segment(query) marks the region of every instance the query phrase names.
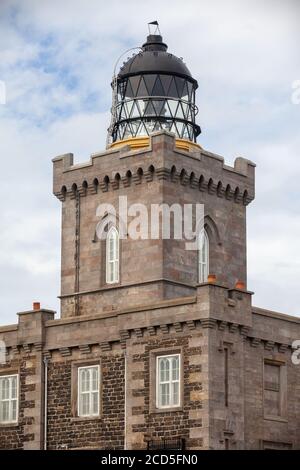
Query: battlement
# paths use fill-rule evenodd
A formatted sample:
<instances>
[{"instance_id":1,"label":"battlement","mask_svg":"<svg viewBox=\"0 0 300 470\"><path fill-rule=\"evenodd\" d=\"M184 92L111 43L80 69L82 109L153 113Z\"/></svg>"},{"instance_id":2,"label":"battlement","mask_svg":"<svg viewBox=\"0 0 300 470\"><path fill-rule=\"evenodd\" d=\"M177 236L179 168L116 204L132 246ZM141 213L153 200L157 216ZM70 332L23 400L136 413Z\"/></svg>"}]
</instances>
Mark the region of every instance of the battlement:
<instances>
[{"instance_id":1,"label":"battlement","mask_svg":"<svg viewBox=\"0 0 300 470\"><path fill-rule=\"evenodd\" d=\"M236 158L233 167L226 165L222 157L202 149L194 147L189 152L176 148L175 135L165 132L158 132L151 135L149 147L138 150L133 150L128 146L93 154L88 162L74 165L73 154L64 154L53 159L54 171L54 179L53 192L61 201L70 195L71 199L78 191L81 196L114 190L133 185L150 182L156 179L170 181L213 195L247 205L254 199L255 164L249 160L240 157Z\"/></svg>"}]
</instances>

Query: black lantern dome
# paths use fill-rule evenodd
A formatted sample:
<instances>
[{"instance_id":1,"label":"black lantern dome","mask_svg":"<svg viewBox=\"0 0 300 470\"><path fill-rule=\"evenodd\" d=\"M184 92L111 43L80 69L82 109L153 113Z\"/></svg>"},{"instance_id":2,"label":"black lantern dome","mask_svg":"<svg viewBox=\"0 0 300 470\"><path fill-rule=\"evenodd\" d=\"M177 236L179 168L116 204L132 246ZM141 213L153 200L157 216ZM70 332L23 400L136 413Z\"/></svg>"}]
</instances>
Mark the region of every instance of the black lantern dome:
<instances>
[{"instance_id":1,"label":"black lantern dome","mask_svg":"<svg viewBox=\"0 0 300 470\"><path fill-rule=\"evenodd\" d=\"M113 121L110 130L112 142L137 137L147 136L155 131L166 130L175 134L177 138L196 142L196 138L201 132L200 128L195 122L195 117L198 111L195 102L195 94L198 84L182 60L167 52L167 46L163 41L162 36L157 34L150 34L147 38L147 42L142 46L141 51L124 63L112 85L115 89L115 97L112 110L113 114Z\"/></svg>"}]
</instances>

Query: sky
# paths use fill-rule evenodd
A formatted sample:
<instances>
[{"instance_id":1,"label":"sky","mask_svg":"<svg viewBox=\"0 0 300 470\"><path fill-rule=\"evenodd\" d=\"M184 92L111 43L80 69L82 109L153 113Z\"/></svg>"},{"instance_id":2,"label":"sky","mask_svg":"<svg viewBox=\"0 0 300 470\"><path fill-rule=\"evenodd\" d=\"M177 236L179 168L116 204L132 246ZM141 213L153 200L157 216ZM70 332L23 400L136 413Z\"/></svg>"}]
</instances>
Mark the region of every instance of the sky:
<instances>
[{"instance_id":1,"label":"sky","mask_svg":"<svg viewBox=\"0 0 300 470\"><path fill-rule=\"evenodd\" d=\"M142 45L147 36L147 22L158 20L163 37L172 53L183 59L199 84L197 99L199 112L197 120L203 130L197 142L204 148L224 157L226 164L232 165L236 157L242 156L256 162L256 199L247 208L248 256L248 289L254 292L253 305L294 315L300 315L300 256L298 248L300 237L300 105L292 101L293 85L300 77L300 2L296 0L243 0L151 0L151 2L105 0L0 0L0 85L6 84L6 104L0 104L0 324L17 323L16 312L32 309L32 301L40 301L42 306L59 312L61 203L52 195L52 157L72 151L76 162L87 161L92 153L105 150L106 132L110 118L111 93L110 82L117 59L128 48Z\"/></svg>"}]
</instances>

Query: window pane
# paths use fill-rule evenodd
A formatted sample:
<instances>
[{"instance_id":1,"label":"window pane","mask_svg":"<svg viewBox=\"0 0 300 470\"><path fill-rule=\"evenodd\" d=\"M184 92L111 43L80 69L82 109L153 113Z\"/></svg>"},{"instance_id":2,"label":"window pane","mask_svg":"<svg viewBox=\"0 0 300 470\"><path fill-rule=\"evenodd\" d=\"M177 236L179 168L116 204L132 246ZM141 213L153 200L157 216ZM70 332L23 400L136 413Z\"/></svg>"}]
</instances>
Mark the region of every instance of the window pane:
<instances>
[{"instance_id":1,"label":"window pane","mask_svg":"<svg viewBox=\"0 0 300 470\"><path fill-rule=\"evenodd\" d=\"M92 391L98 391L98 368L96 367L95 366L92 370Z\"/></svg>"},{"instance_id":2,"label":"window pane","mask_svg":"<svg viewBox=\"0 0 300 470\"><path fill-rule=\"evenodd\" d=\"M0 403L0 418L1 422L4 422L9 421L9 402L7 401L5 401Z\"/></svg>"},{"instance_id":3,"label":"window pane","mask_svg":"<svg viewBox=\"0 0 300 470\"><path fill-rule=\"evenodd\" d=\"M203 231L199 234L199 254L198 252L199 260L199 282L206 282L207 280L208 272L209 250L208 238L205 230L201 230Z\"/></svg>"},{"instance_id":4,"label":"window pane","mask_svg":"<svg viewBox=\"0 0 300 470\"><path fill-rule=\"evenodd\" d=\"M9 380L8 378L5 378L1 379L1 381L1 399L8 399L9 397Z\"/></svg>"},{"instance_id":5,"label":"window pane","mask_svg":"<svg viewBox=\"0 0 300 470\"><path fill-rule=\"evenodd\" d=\"M97 415L98 413L98 392L93 392L92 395L92 407L91 412L93 415Z\"/></svg>"},{"instance_id":6,"label":"window pane","mask_svg":"<svg viewBox=\"0 0 300 470\"><path fill-rule=\"evenodd\" d=\"M169 389L169 385L168 383L166 384L161 384L160 387L160 402L161 406L166 406L170 404L170 396Z\"/></svg>"},{"instance_id":7,"label":"window pane","mask_svg":"<svg viewBox=\"0 0 300 470\"><path fill-rule=\"evenodd\" d=\"M165 380L165 361L164 359L160 359L159 361L160 373L160 382L166 381Z\"/></svg>"},{"instance_id":8,"label":"window pane","mask_svg":"<svg viewBox=\"0 0 300 470\"><path fill-rule=\"evenodd\" d=\"M160 365L160 380L161 382L165 382L169 380L169 362L167 358L162 358L159 363Z\"/></svg>"},{"instance_id":9,"label":"window pane","mask_svg":"<svg viewBox=\"0 0 300 470\"><path fill-rule=\"evenodd\" d=\"M89 393L85 393L81 395L81 415L89 415L90 402L90 398Z\"/></svg>"},{"instance_id":10,"label":"window pane","mask_svg":"<svg viewBox=\"0 0 300 470\"><path fill-rule=\"evenodd\" d=\"M118 282L119 276L119 236L118 232L114 226L109 231L107 237L107 260L106 271L107 269L106 276L106 282L111 283Z\"/></svg>"},{"instance_id":11,"label":"window pane","mask_svg":"<svg viewBox=\"0 0 300 470\"><path fill-rule=\"evenodd\" d=\"M13 398L13 399L17 398L17 377L12 377L11 382L11 398Z\"/></svg>"},{"instance_id":12,"label":"window pane","mask_svg":"<svg viewBox=\"0 0 300 470\"><path fill-rule=\"evenodd\" d=\"M179 382L176 382L172 384L173 390L173 405L179 405Z\"/></svg>"},{"instance_id":13,"label":"window pane","mask_svg":"<svg viewBox=\"0 0 300 470\"><path fill-rule=\"evenodd\" d=\"M179 380L179 357L177 356L172 359L172 380Z\"/></svg>"},{"instance_id":14,"label":"window pane","mask_svg":"<svg viewBox=\"0 0 300 470\"><path fill-rule=\"evenodd\" d=\"M85 369L81 370L81 386L80 388L82 392L86 392L89 391L90 385L90 373L89 369Z\"/></svg>"},{"instance_id":15,"label":"window pane","mask_svg":"<svg viewBox=\"0 0 300 470\"><path fill-rule=\"evenodd\" d=\"M13 400L11 403L11 419L12 421L16 421L17 419L17 400Z\"/></svg>"}]
</instances>

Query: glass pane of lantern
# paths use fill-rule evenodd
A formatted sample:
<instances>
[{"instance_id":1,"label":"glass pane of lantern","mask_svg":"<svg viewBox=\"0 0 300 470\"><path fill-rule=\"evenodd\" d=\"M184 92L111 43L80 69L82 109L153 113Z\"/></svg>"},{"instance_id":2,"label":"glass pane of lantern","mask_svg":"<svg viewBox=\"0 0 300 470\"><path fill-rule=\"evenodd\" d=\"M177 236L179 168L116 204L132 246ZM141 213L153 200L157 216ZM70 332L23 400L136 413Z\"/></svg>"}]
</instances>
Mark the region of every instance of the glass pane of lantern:
<instances>
[{"instance_id":1,"label":"glass pane of lantern","mask_svg":"<svg viewBox=\"0 0 300 470\"><path fill-rule=\"evenodd\" d=\"M187 101L189 100L189 96L187 82L188 81L184 80L184 84L182 92L182 99Z\"/></svg>"},{"instance_id":2,"label":"glass pane of lantern","mask_svg":"<svg viewBox=\"0 0 300 470\"><path fill-rule=\"evenodd\" d=\"M140 79L140 76L132 76L131 78L130 76L130 81L133 93L133 96L136 96L137 94L138 87Z\"/></svg>"},{"instance_id":3,"label":"glass pane of lantern","mask_svg":"<svg viewBox=\"0 0 300 470\"><path fill-rule=\"evenodd\" d=\"M187 133L187 139L193 140L193 134L191 126L187 125L186 127Z\"/></svg>"},{"instance_id":4,"label":"glass pane of lantern","mask_svg":"<svg viewBox=\"0 0 300 470\"><path fill-rule=\"evenodd\" d=\"M127 80L127 83L125 95L128 97L133 97L133 91L129 80Z\"/></svg>"},{"instance_id":5,"label":"glass pane of lantern","mask_svg":"<svg viewBox=\"0 0 300 470\"><path fill-rule=\"evenodd\" d=\"M170 114L173 118L175 116L177 108L178 102L175 100L168 100L168 105L170 110Z\"/></svg>"},{"instance_id":6,"label":"glass pane of lantern","mask_svg":"<svg viewBox=\"0 0 300 470\"><path fill-rule=\"evenodd\" d=\"M130 115L131 118L136 117L140 117L139 109L137 103L138 102L134 102Z\"/></svg>"},{"instance_id":7,"label":"glass pane of lantern","mask_svg":"<svg viewBox=\"0 0 300 470\"><path fill-rule=\"evenodd\" d=\"M150 74L148 75L144 75L144 78L148 92L148 95L152 95L152 91L154 86L157 75L155 74Z\"/></svg>"},{"instance_id":8,"label":"glass pane of lantern","mask_svg":"<svg viewBox=\"0 0 300 470\"><path fill-rule=\"evenodd\" d=\"M123 81L118 83L118 99L119 101L123 99L124 98L125 86L125 82Z\"/></svg>"},{"instance_id":9,"label":"glass pane of lantern","mask_svg":"<svg viewBox=\"0 0 300 470\"><path fill-rule=\"evenodd\" d=\"M168 93L171 81L173 77L170 75L160 75L161 82L164 90L164 94L165 96L169 96Z\"/></svg>"},{"instance_id":10,"label":"glass pane of lantern","mask_svg":"<svg viewBox=\"0 0 300 470\"><path fill-rule=\"evenodd\" d=\"M152 91L152 96L164 96L164 92L162 84L160 79L158 75L157 77Z\"/></svg>"},{"instance_id":11,"label":"glass pane of lantern","mask_svg":"<svg viewBox=\"0 0 300 470\"><path fill-rule=\"evenodd\" d=\"M188 125L187 127L185 124L183 131L183 138L188 139L189 139Z\"/></svg>"},{"instance_id":12,"label":"glass pane of lantern","mask_svg":"<svg viewBox=\"0 0 300 470\"><path fill-rule=\"evenodd\" d=\"M125 127L124 125L124 129L123 136L121 136L121 139L128 137L131 133L131 131L129 126L128 123Z\"/></svg>"},{"instance_id":13,"label":"glass pane of lantern","mask_svg":"<svg viewBox=\"0 0 300 470\"><path fill-rule=\"evenodd\" d=\"M176 84L178 92L178 97L182 97L184 84L185 84L185 80L184 79L179 77L175 77Z\"/></svg>"},{"instance_id":14,"label":"glass pane of lantern","mask_svg":"<svg viewBox=\"0 0 300 470\"><path fill-rule=\"evenodd\" d=\"M119 119L121 119L122 120L127 118L126 109L127 107L125 103L124 105L122 105L119 109Z\"/></svg>"},{"instance_id":15,"label":"glass pane of lantern","mask_svg":"<svg viewBox=\"0 0 300 470\"><path fill-rule=\"evenodd\" d=\"M140 127L141 121L139 120L135 120L137 121L132 121L131 124L131 132L133 136L136 136Z\"/></svg>"},{"instance_id":16,"label":"glass pane of lantern","mask_svg":"<svg viewBox=\"0 0 300 470\"><path fill-rule=\"evenodd\" d=\"M131 101L129 101L125 102L124 107L126 107L126 113L129 118L130 116L134 102L133 100Z\"/></svg>"},{"instance_id":17,"label":"glass pane of lantern","mask_svg":"<svg viewBox=\"0 0 300 470\"><path fill-rule=\"evenodd\" d=\"M144 100L140 99L136 101L138 105L141 116L143 116L147 102L148 102L148 100Z\"/></svg>"},{"instance_id":18,"label":"glass pane of lantern","mask_svg":"<svg viewBox=\"0 0 300 470\"><path fill-rule=\"evenodd\" d=\"M191 82L187 81L187 85L189 98L189 101L192 101L193 95L193 84Z\"/></svg>"},{"instance_id":19,"label":"glass pane of lantern","mask_svg":"<svg viewBox=\"0 0 300 470\"><path fill-rule=\"evenodd\" d=\"M148 121L146 122L142 122L140 128L139 127L139 132L140 134L138 135L149 135L149 132L153 132L152 131L152 130L150 131L148 126ZM150 121L149 122L154 124L155 121L152 120ZM153 127L152 128L153 130Z\"/></svg>"},{"instance_id":20,"label":"glass pane of lantern","mask_svg":"<svg viewBox=\"0 0 300 470\"><path fill-rule=\"evenodd\" d=\"M165 114L165 100L153 100L153 105L157 116L164 116Z\"/></svg>"},{"instance_id":21,"label":"glass pane of lantern","mask_svg":"<svg viewBox=\"0 0 300 470\"><path fill-rule=\"evenodd\" d=\"M179 101L178 106L176 112L176 118L184 119L184 116L181 104Z\"/></svg>"},{"instance_id":22,"label":"glass pane of lantern","mask_svg":"<svg viewBox=\"0 0 300 470\"><path fill-rule=\"evenodd\" d=\"M178 97L178 94L177 89L175 83L174 77L172 77L171 83L168 91L168 95L166 96L172 97L176 97L174 98Z\"/></svg>"},{"instance_id":23,"label":"glass pane of lantern","mask_svg":"<svg viewBox=\"0 0 300 470\"><path fill-rule=\"evenodd\" d=\"M172 121L168 120L164 122L164 129L168 130L169 132L170 130L172 125Z\"/></svg>"},{"instance_id":24,"label":"glass pane of lantern","mask_svg":"<svg viewBox=\"0 0 300 470\"><path fill-rule=\"evenodd\" d=\"M137 94L137 96L141 97L148 96L148 94L149 94L145 84L143 76L142 75L140 82Z\"/></svg>"},{"instance_id":25,"label":"glass pane of lantern","mask_svg":"<svg viewBox=\"0 0 300 470\"><path fill-rule=\"evenodd\" d=\"M170 132L177 134L178 134L176 127L174 122L173 122L170 128Z\"/></svg>"},{"instance_id":26,"label":"glass pane of lantern","mask_svg":"<svg viewBox=\"0 0 300 470\"><path fill-rule=\"evenodd\" d=\"M176 122L176 126L178 131L178 136L181 137L182 137L183 130L184 124L181 122Z\"/></svg>"},{"instance_id":27,"label":"glass pane of lantern","mask_svg":"<svg viewBox=\"0 0 300 470\"><path fill-rule=\"evenodd\" d=\"M183 112L184 118L187 119L188 119L189 111L189 107L187 103L183 103L183 101L181 104Z\"/></svg>"},{"instance_id":28,"label":"glass pane of lantern","mask_svg":"<svg viewBox=\"0 0 300 470\"><path fill-rule=\"evenodd\" d=\"M151 100L149 100L146 106L144 113L145 116L150 116L148 115L155 116L156 114L155 109Z\"/></svg>"}]
</instances>

